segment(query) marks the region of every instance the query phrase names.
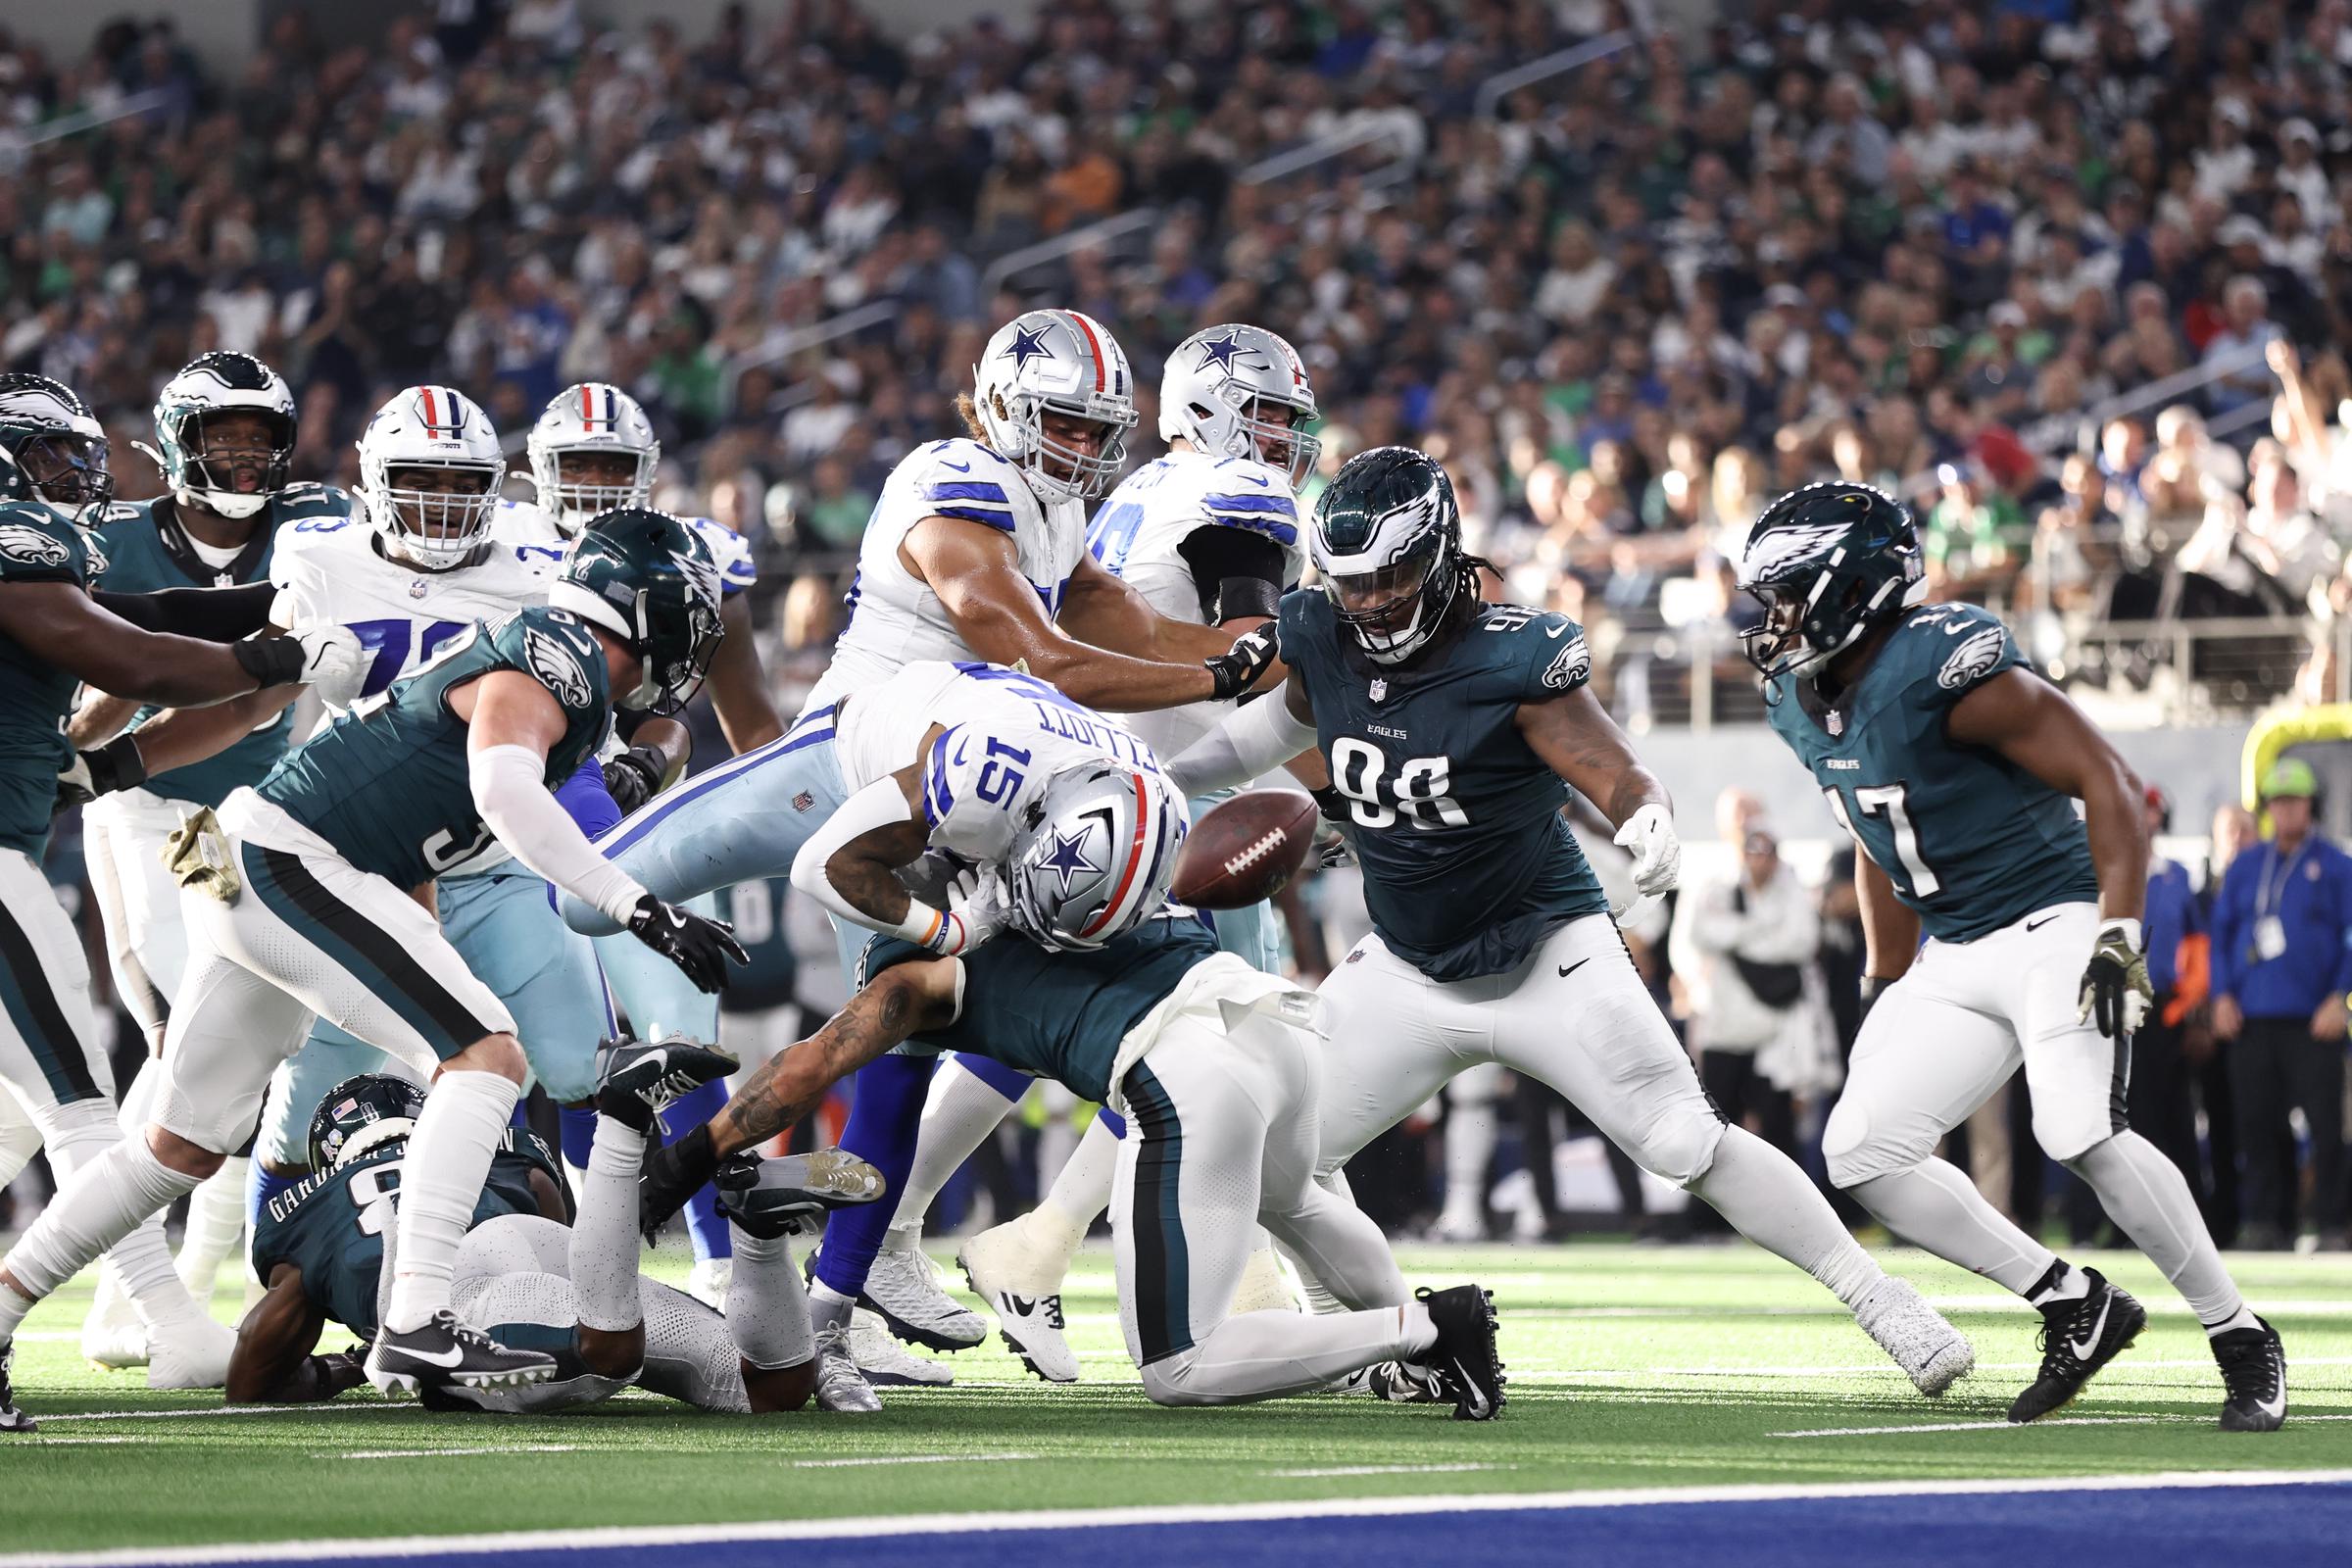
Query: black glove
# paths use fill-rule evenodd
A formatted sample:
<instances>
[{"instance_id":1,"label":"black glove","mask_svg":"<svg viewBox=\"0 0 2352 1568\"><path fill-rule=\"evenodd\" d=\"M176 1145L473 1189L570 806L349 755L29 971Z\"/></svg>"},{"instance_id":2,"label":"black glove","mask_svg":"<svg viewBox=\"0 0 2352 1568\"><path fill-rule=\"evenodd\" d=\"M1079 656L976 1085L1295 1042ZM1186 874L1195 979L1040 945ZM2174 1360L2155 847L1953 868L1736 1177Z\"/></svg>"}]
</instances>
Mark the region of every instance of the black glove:
<instances>
[{"instance_id":1,"label":"black glove","mask_svg":"<svg viewBox=\"0 0 2352 1568\"><path fill-rule=\"evenodd\" d=\"M95 749L76 753L74 761L59 775L52 814L111 793L142 784L149 777L134 736L126 733Z\"/></svg>"},{"instance_id":2,"label":"black glove","mask_svg":"<svg viewBox=\"0 0 2352 1568\"><path fill-rule=\"evenodd\" d=\"M1866 1018L1876 1002L1886 990L1896 983L1893 979L1864 974L1859 983L1860 1012L1857 1018Z\"/></svg>"},{"instance_id":3,"label":"black glove","mask_svg":"<svg viewBox=\"0 0 2352 1568\"><path fill-rule=\"evenodd\" d=\"M664 758L656 748L639 745L605 762L602 770L606 786L615 805L624 815L634 812L660 791L664 771Z\"/></svg>"},{"instance_id":4,"label":"black glove","mask_svg":"<svg viewBox=\"0 0 2352 1568\"><path fill-rule=\"evenodd\" d=\"M649 892L636 904L626 929L640 941L674 963L704 993L719 992L727 982L726 963L748 964L748 954L734 938L730 923L706 917L664 903Z\"/></svg>"},{"instance_id":5,"label":"black glove","mask_svg":"<svg viewBox=\"0 0 2352 1568\"><path fill-rule=\"evenodd\" d=\"M1211 696L1215 701L1232 699L1249 690L1280 656L1277 622L1268 622L1238 637L1229 652L1205 660L1204 664L1215 680Z\"/></svg>"}]
</instances>

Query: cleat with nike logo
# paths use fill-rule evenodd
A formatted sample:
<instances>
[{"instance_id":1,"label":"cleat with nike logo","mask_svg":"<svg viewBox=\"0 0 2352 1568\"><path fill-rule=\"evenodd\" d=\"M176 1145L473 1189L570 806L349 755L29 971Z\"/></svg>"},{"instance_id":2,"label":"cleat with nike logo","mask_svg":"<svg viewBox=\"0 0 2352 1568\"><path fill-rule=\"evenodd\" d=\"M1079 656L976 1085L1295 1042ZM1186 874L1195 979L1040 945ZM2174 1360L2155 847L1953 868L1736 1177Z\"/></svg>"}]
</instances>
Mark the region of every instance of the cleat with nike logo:
<instances>
[{"instance_id":1,"label":"cleat with nike logo","mask_svg":"<svg viewBox=\"0 0 2352 1568\"><path fill-rule=\"evenodd\" d=\"M2268 1432L2279 1429L2285 1417L2287 1401L2283 1348L2278 1333L2268 1322L2257 1317L2258 1328L2232 1330L2213 1338L2212 1347L2224 1378L2228 1396L2220 1415L2220 1429L2230 1432Z\"/></svg>"},{"instance_id":2,"label":"cleat with nike logo","mask_svg":"<svg viewBox=\"0 0 2352 1568\"><path fill-rule=\"evenodd\" d=\"M1403 1404L1421 1404L1446 1402L1449 1398L1443 1379L1435 1371L1407 1362L1390 1360L1351 1372L1335 1385L1332 1392L1344 1395L1364 1395L1383 1401Z\"/></svg>"},{"instance_id":3,"label":"cleat with nike logo","mask_svg":"<svg viewBox=\"0 0 2352 1568\"><path fill-rule=\"evenodd\" d=\"M558 1364L550 1354L507 1348L444 1308L418 1329L402 1332L381 1328L366 1362L367 1377L381 1394L417 1393L428 1385L451 1385L473 1389L517 1388L545 1381L555 1373Z\"/></svg>"},{"instance_id":4,"label":"cleat with nike logo","mask_svg":"<svg viewBox=\"0 0 2352 1568\"><path fill-rule=\"evenodd\" d=\"M806 1223L826 1210L871 1202L883 1196L887 1186L884 1176L869 1163L834 1147L783 1157L762 1157L748 1150L729 1156L717 1167L712 1178L719 1211L755 1237L769 1238L802 1233Z\"/></svg>"},{"instance_id":5,"label":"cleat with nike logo","mask_svg":"<svg viewBox=\"0 0 2352 1568\"><path fill-rule=\"evenodd\" d=\"M899 1343L879 1313L858 1307L852 1312L848 1335L848 1346L853 1362L869 1386L876 1388L892 1386L943 1387L953 1384L953 1371L944 1363L913 1355Z\"/></svg>"},{"instance_id":6,"label":"cleat with nike logo","mask_svg":"<svg viewBox=\"0 0 2352 1568\"><path fill-rule=\"evenodd\" d=\"M37 1430L37 1422L15 1405L11 1376L13 1357L13 1341L0 1341L0 1434L28 1434Z\"/></svg>"},{"instance_id":7,"label":"cleat with nike logo","mask_svg":"<svg viewBox=\"0 0 2352 1568\"><path fill-rule=\"evenodd\" d=\"M1872 1288L1854 1307L1856 1322L1902 1369L1923 1396L1937 1397L1974 1367L1974 1353L1969 1342L1905 1281L1889 1277Z\"/></svg>"},{"instance_id":8,"label":"cleat with nike logo","mask_svg":"<svg viewBox=\"0 0 2352 1568\"><path fill-rule=\"evenodd\" d=\"M656 1116L683 1095L733 1072L740 1064L736 1056L678 1033L648 1043L624 1037L602 1042L597 1052L598 1087L595 1099L598 1111L646 1135L654 1133Z\"/></svg>"},{"instance_id":9,"label":"cleat with nike logo","mask_svg":"<svg viewBox=\"0 0 2352 1568\"><path fill-rule=\"evenodd\" d=\"M1493 1420L1506 1403L1504 1367L1499 1357L1496 1343L1497 1320L1491 1293L1473 1284L1435 1291L1423 1286L1414 1293L1427 1310L1439 1338L1426 1362L1440 1377L1446 1395L1453 1399L1455 1420Z\"/></svg>"},{"instance_id":10,"label":"cleat with nike logo","mask_svg":"<svg viewBox=\"0 0 2352 1568\"><path fill-rule=\"evenodd\" d=\"M980 1315L948 1296L938 1268L920 1247L886 1245L877 1252L858 1299L860 1305L878 1316L896 1338L938 1351L952 1352L981 1345L987 1339L988 1325Z\"/></svg>"},{"instance_id":11,"label":"cleat with nike logo","mask_svg":"<svg viewBox=\"0 0 2352 1568\"><path fill-rule=\"evenodd\" d=\"M1049 1383L1071 1384L1080 1380L1080 1364L1066 1338L1062 1300L1057 1289L1041 1288L1058 1272L1028 1244L1020 1220L995 1227L964 1242L956 1258L971 1291L997 1315L1002 1340L1032 1374Z\"/></svg>"},{"instance_id":12,"label":"cleat with nike logo","mask_svg":"<svg viewBox=\"0 0 2352 1568\"><path fill-rule=\"evenodd\" d=\"M2040 1309L2044 1320L2037 1340L2043 1355L2035 1382L2016 1397L2007 1417L2013 1423L2027 1423L2058 1410L2078 1396L2085 1382L2134 1340L2147 1323L2145 1309L2131 1295L2111 1285L2096 1269L2085 1269L2090 1288L2083 1298L2051 1302Z\"/></svg>"}]
</instances>

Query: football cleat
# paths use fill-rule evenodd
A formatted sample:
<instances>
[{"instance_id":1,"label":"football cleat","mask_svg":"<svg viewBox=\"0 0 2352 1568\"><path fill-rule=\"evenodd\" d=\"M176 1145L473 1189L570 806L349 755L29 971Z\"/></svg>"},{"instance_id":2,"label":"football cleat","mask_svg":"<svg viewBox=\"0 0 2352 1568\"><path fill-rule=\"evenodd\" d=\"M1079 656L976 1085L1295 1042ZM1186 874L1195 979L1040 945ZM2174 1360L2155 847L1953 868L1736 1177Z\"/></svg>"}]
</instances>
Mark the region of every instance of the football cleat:
<instances>
[{"instance_id":1,"label":"football cleat","mask_svg":"<svg viewBox=\"0 0 2352 1568\"><path fill-rule=\"evenodd\" d=\"M235 1332L208 1317L172 1324L151 1337L146 1386L157 1391L223 1388L236 1340Z\"/></svg>"},{"instance_id":2,"label":"football cleat","mask_svg":"<svg viewBox=\"0 0 2352 1568\"><path fill-rule=\"evenodd\" d=\"M1080 1364L1066 1338L1062 1300L1057 1289L1035 1289L1049 1279L1058 1282L1059 1269L1045 1269L1025 1243L1020 1220L970 1237L959 1249L956 1258L970 1289L995 1312L1003 1341L1033 1374L1050 1383L1076 1383L1080 1378Z\"/></svg>"},{"instance_id":3,"label":"football cleat","mask_svg":"<svg viewBox=\"0 0 2352 1568\"><path fill-rule=\"evenodd\" d=\"M100 1303L94 1305L84 1320L80 1338L80 1352L84 1359L102 1370L117 1371L144 1366L150 1361L149 1334L126 1296L118 1294L110 1304L102 1288Z\"/></svg>"},{"instance_id":4,"label":"football cleat","mask_svg":"<svg viewBox=\"0 0 2352 1568\"><path fill-rule=\"evenodd\" d=\"M381 1328L365 1364L368 1379L381 1394L417 1393L424 1385L447 1383L468 1388L515 1388L542 1382L554 1374L558 1363L548 1354L506 1347L444 1308L418 1329L402 1332Z\"/></svg>"},{"instance_id":5,"label":"football cleat","mask_svg":"<svg viewBox=\"0 0 2352 1568\"><path fill-rule=\"evenodd\" d=\"M656 1115L686 1094L734 1071L740 1064L736 1056L683 1035L673 1035L649 1043L623 1037L602 1042L597 1053L598 1086L596 1101L598 1111L649 1136L654 1132Z\"/></svg>"},{"instance_id":6,"label":"football cleat","mask_svg":"<svg viewBox=\"0 0 2352 1568\"><path fill-rule=\"evenodd\" d=\"M770 1238L803 1232L805 1222L831 1208L867 1203L882 1197L888 1185L880 1172L865 1161L836 1148L770 1159L746 1149L726 1158L712 1175L720 1212L756 1237Z\"/></svg>"},{"instance_id":7,"label":"football cleat","mask_svg":"<svg viewBox=\"0 0 2352 1568\"><path fill-rule=\"evenodd\" d=\"M2040 1308L2044 1320L2036 1342L2043 1354L2036 1381L2015 1398L2007 1418L2014 1423L2030 1422L2057 1410L2075 1398L2088 1380L2133 1340L2146 1324L2146 1311L2131 1295L2112 1286L2096 1269L2085 1269L2090 1288L2083 1298L2054 1301Z\"/></svg>"},{"instance_id":8,"label":"football cleat","mask_svg":"<svg viewBox=\"0 0 2352 1568\"><path fill-rule=\"evenodd\" d=\"M687 1294L718 1312L724 1314L727 1295L731 1286L732 1258L699 1258L691 1267L685 1288Z\"/></svg>"},{"instance_id":9,"label":"football cleat","mask_svg":"<svg viewBox=\"0 0 2352 1568\"><path fill-rule=\"evenodd\" d=\"M953 1373L947 1364L913 1355L901 1346L879 1314L859 1307L852 1312L849 1331L849 1348L854 1364L871 1387L904 1386L942 1387L953 1383Z\"/></svg>"},{"instance_id":10,"label":"football cleat","mask_svg":"<svg viewBox=\"0 0 2352 1568\"><path fill-rule=\"evenodd\" d=\"M1332 1391L1339 1394L1367 1396L1386 1402L1412 1404L1446 1402L1449 1397L1442 1379L1435 1371L1403 1361L1389 1361L1362 1368L1347 1375Z\"/></svg>"},{"instance_id":11,"label":"football cleat","mask_svg":"<svg viewBox=\"0 0 2352 1568\"><path fill-rule=\"evenodd\" d=\"M849 1327L845 1322L823 1322L816 1326L813 1341L817 1375L815 1396L818 1407L828 1412L857 1414L877 1413L883 1408L881 1400L858 1368L850 1349Z\"/></svg>"},{"instance_id":12,"label":"football cleat","mask_svg":"<svg viewBox=\"0 0 2352 1568\"><path fill-rule=\"evenodd\" d=\"M2212 1346L2229 1393L2218 1422L2228 1432L2267 1432L2278 1429L2286 1416L2286 1364L2279 1336L2272 1326L2258 1317L2259 1327L2229 1331L2213 1339Z\"/></svg>"},{"instance_id":13,"label":"football cleat","mask_svg":"<svg viewBox=\"0 0 2352 1568\"><path fill-rule=\"evenodd\" d=\"M37 1422L15 1405L11 1373L13 1358L13 1341L0 1341L0 1433L31 1433L37 1430Z\"/></svg>"},{"instance_id":14,"label":"football cleat","mask_svg":"<svg viewBox=\"0 0 2352 1568\"><path fill-rule=\"evenodd\" d=\"M953 1352L981 1344L987 1338L986 1320L946 1294L938 1268L920 1248L885 1245L876 1254L858 1304L880 1317L896 1337L934 1350Z\"/></svg>"},{"instance_id":15,"label":"football cleat","mask_svg":"<svg viewBox=\"0 0 2352 1568\"><path fill-rule=\"evenodd\" d=\"M1490 1420L1497 1416L1506 1401L1504 1369L1496 1346L1497 1321L1491 1293L1471 1284L1434 1292L1425 1286L1415 1291L1437 1331L1437 1342L1428 1358L1454 1403L1454 1417L1460 1420Z\"/></svg>"},{"instance_id":16,"label":"football cleat","mask_svg":"<svg viewBox=\"0 0 2352 1568\"><path fill-rule=\"evenodd\" d=\"M1969 1341L1921 1297L1908 1282L1889 1277L1874 1287L1854 1308L1857 1323L1898 1364L1922 1395L1936 1398L1974 1368L1974 1352Z\"/></svg>"}]
</instances>

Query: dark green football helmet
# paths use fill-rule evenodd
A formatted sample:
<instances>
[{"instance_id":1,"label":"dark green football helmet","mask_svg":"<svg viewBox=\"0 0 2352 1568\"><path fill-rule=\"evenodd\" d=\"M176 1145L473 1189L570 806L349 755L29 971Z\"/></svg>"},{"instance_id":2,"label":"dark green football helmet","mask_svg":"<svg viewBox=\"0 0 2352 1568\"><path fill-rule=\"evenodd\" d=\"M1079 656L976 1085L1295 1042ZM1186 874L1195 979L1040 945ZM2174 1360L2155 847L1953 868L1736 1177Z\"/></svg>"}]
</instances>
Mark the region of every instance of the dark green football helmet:
<instances>
[{"instance_id":1,"label":"dark green football helmet","mask_svg":"<svg viewBox=\"0 0 2352 1568\"><path fill-rule=\"evenodd\" d=\"M153 412L167 486L181 503L197 503L223 517L240 518L257 514L287 485L298 433L298 413L288 385L274 370L252 355L217 350L198 356L163 386ZM261 446L231 454L210 450L206 422L240 415L257 421L267 433ZM239 469L252 488L238 488Z\"/></svg>"},{"instance_id":2,"label":"dark green football helmet","mask_svg":"<svg viewBox=\"0 0 2352 1568\"><path fill-rule=\"evenodd\" d=\"M0 372L0 499L46 503L74 521L111 500L115 482L108 468L108 442L103 428L75 393L52 377L29 372Z\"/></svg>"},{"instance_id":3,"label":"dark green football helmet","mask_svg":"<svg viewBox=\"0 0 2352 1568\"><path fill-rule=\"evenodd\" d=\"M549 604L612 632L645 662L641 686L614 699L620 707L668 714L683 707L700 690L721 638L719 568L710 549L693 528L672 515L646 508L621 508L593 517L573 542L559 578L550 586Z\"/></svg>"},{"instance_id":4,"label":"dark green football helmet","mask_svg":"<svg viewBox=\"0 0 2352 1568\"><path fill-rule=\"evenodd\" d=\"M1350 457L1317 501L1310 543L1311 559L1338 616L1371 660L1389 664L1410 659L1435 637L1463 592L1472 590L1474 572L1462 549L1459 512L1449 478L1437 461L1410 447L1381 447Z\"/></svg>"},{"instance_id":5,"label":"dark green football helmet","mask_svg":"<svg viewBox=\"0 0 2352 1568\"><path fill-rule=\"evenodd\" d=\"M1891 497L1868 485L1838 481L1811 484L1782 496L1762 513L1750 532L1739 568L1740 586L1763 605L1766 620L1741 634L1742 652L1767 678L1807 672L1855 643L1873 625L1895 617L1925 597L1924 553L1911 513Z\"/></svg>"},{"instance_id":6,"label":"dark green football helmet","mask_svg":"<svg viewBox=\"0 0 2352 1568\"><path fill-rule=\"evenodd\" d=\"M307 1135L307 1158L314 1173L331 1170L344 1159L395 1138L407 1137L423 1107L426 1091L414 1081L388 1074L370 1073L348 1078L326 1093L312 1116Z\"/></svg>"}]
</instances>

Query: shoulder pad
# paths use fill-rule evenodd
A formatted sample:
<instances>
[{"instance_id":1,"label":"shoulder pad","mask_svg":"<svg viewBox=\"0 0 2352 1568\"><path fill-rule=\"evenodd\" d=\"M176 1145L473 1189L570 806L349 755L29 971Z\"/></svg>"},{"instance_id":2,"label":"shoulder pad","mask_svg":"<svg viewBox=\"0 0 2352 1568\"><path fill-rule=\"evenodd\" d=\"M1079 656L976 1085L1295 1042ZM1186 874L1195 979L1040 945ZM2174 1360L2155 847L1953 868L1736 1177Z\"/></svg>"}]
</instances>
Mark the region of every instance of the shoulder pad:
<instances>
[{"instance_id":1,"label":"shoulder pad","mask_svg":"<svg viewBox=\"0 0 2352 1568\"><path fill-rule=\"evenodd\" d=\"M1258 462L1243 459L1226 459L1196 471L1194 476L1200 482L1200 510L1211 521L1266 534L1285 547L1295 546L1299 538L1297 502L1285 478Z\"/></svg>"},{"instance_id":2,"label":"shoulder pad","mask_svg":"<svg viewBox=\"0 0 2352 1568\"><path fill-rule=\"evenodd\" d=\"M76 545L89 549L88 538L43 504L17 502L0 505L0 569L15 575L70 574L74 568Z\"/></svg>"},{"instance_id":3,"label":"shoulder pad","mask_svg":"<svg viewBox=\"0 0 2352 1568\"><path fill-rule=\"evenodd\" d=\"M1902 662L1898 669L1902 685L1950 702L1996 672L2027 662L2017 650L2003 622L1990 612L1974 605L1953 603L1923 607L1906 615L1882 657L1895 657Z\"/></svg>"},{"instance_id":4,"label":"shoulder pad","mask_svg":"<svg viewBox=\"0 0 2352 1568\"><path fill-rule=\"evenodd\" d=\"M501 651L515 665L545 685L566 710L584 710L601 705L607 687L602 647L584 623L565 612L529 606L502 622L492 634Z\"/></svg>"},{"instance_id":5,"label":"shoulder pad","mask_svg":"<svg viewBox=\"0 0 2352 1568\"><path fill-rule=\"evenodd\" d=\"M978 522L1009 532L1015 531L1017 497L1027 489L1015 466L993 451L967 438L953 438L920 448L902 463L911 482L919 515L941 515Z\"/></svg>"},{"instance_id":6,"label":"shoulder pad","mask_svg":"<svg viewBox=\"0 0 2352 1568\"><path fill-rule=\"evenodd\" d=\"M288 485L276 494L273 505L278 519L318 519L351 520L357 509L355 498L340 487L315 482L306 481Z\"/></svg>"},{"instance_id":7,"label":"shoulder pad","mask_svg":"<svg viewBox=\"0 0 2352 1568\"><path fill-rule=\"evenodd\" d=\"M683 519L700 535L711 551L720 571L722 594L733 594L751 586L757 581L758 573L750 542L744 536L710 517L695 516Z\"/></svg>"}]
</instances>

